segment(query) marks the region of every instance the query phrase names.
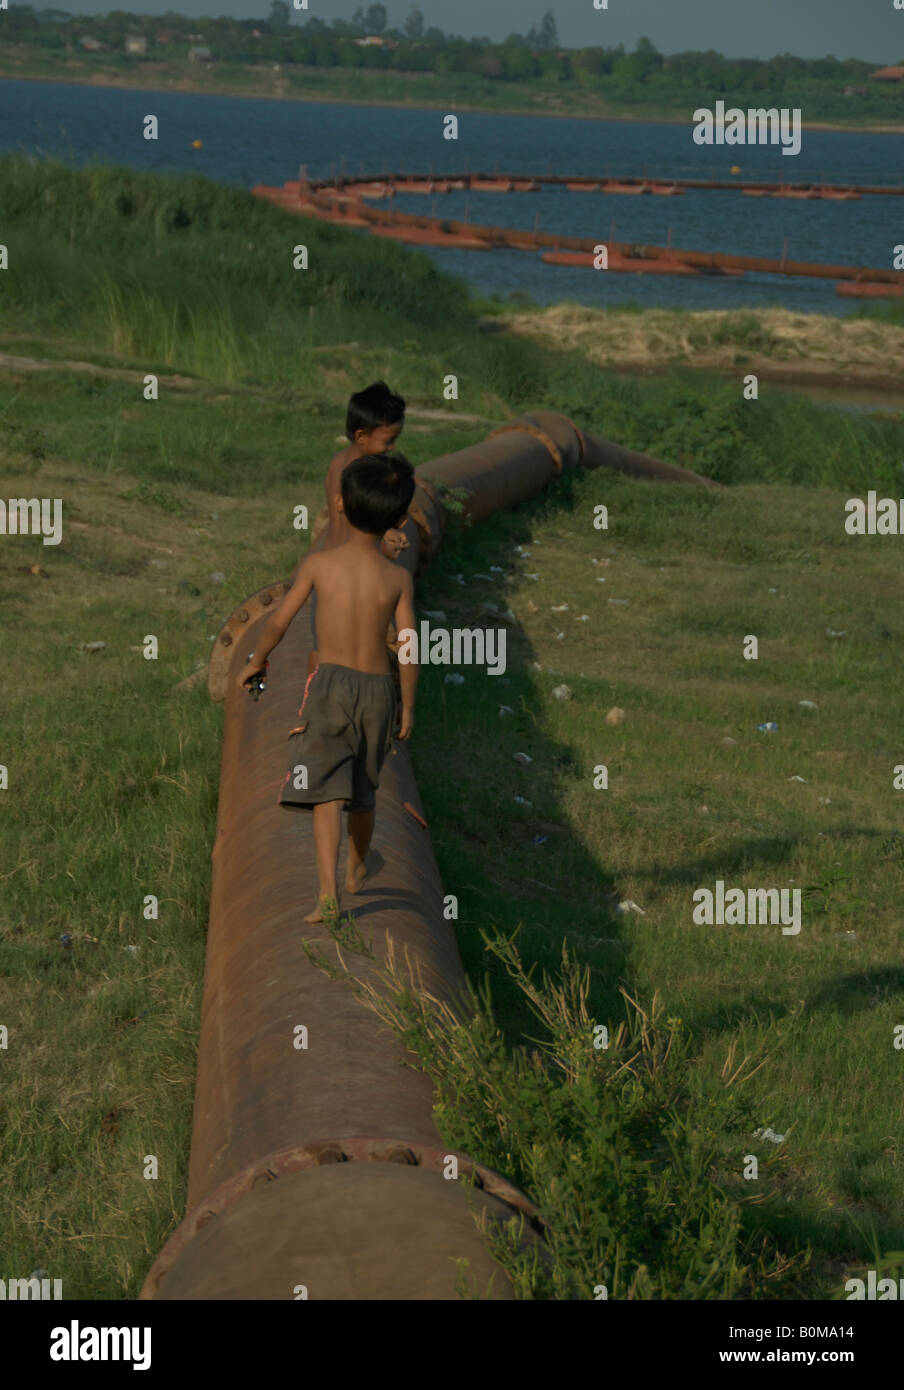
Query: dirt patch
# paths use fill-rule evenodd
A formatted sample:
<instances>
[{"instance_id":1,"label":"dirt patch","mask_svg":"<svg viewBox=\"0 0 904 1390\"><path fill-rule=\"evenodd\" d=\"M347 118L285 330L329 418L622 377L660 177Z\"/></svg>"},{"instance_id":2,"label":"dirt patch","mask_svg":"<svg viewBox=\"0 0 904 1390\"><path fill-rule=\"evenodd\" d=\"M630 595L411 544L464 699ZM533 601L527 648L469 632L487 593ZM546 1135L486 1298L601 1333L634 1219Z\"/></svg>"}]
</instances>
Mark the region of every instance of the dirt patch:
<instances>
[{"instance_id":1,"label":"dirt patch","mask_svg":"<svg viewBox=\"0 0 904 1390\"><path fill-rule=\"evenodd\" d=\"M507 314L502 321L508 330L531 337L549 348L575 348L600 365L618 369L651 369L679 366L704 370L728 371L742 366L766 379L805 384L856 384L880 390L899 389L904 383L904 328L866 319L840 318L778 310L676 312L663 310L623 313L565 304L526 313Z\"/></svg>"}]
</instances>

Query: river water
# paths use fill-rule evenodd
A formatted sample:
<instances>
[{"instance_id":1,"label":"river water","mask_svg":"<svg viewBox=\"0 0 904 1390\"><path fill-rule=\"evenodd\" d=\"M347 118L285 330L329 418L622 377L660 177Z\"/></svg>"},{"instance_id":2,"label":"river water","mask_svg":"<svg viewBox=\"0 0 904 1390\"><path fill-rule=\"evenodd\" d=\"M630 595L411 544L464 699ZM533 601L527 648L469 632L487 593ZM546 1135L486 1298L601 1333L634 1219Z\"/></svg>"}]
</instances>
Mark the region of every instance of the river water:
<instances>
[{"instance_id":1,"label":"river water","mask_svg":"<svg viewBox=\"0 0 904 1390\"><path fill-rule=\"evenodd\" d=\"M904 180L904 136L804 130L800 155L788 157L777 146L699 146L693 142L691 111L685 124L637 123L459 112L459 139L443 139L443 111L215 96L23 81L0 81L0 150L53 155L73 163L110 162L156 171L196 171L234 185L281 184L305 164L312 178L333 172L498 170L517 173L642 174L658 177L729 177L732 164L741 166L741 178L894 184ZM786 242L789 259L891 268L894 245L904 242L904 198L871 196L851 203L746 198L735 192L702 191L671 198L574 193L551 187L535 194L450 194L437 197L398 197L395 208L581 236L609 237L629 242L672 243L675 247L780 257ZM701 309L783 306L792 310L845 314L853 302L837 297L833 281L768 276L727 278L620 275L545 265L535 253L509 251L469 252L430 247L425 253L485 294L597 305L616 303ZM150 112L159 118L159 140L143 139L143 117Z\"/></svg>"}]
</instances>

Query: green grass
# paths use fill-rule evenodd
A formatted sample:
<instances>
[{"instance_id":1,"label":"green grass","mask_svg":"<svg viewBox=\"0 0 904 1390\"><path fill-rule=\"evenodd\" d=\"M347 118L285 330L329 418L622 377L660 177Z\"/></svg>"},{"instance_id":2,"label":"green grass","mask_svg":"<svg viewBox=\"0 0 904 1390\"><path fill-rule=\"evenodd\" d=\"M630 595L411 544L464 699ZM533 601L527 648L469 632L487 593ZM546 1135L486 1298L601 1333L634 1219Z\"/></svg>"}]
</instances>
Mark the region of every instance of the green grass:
<instances>
[{"instance_id":1,"label":"green grass","mask_svg":"<svg viewBox=\"0 0 904 1390\"><path fill-rule=\"evenodd\" d=\"M291 509L302 502L314 516L349 390L383 371L414 407L441 408L444 372L460 370L461 396L439 423L411 413L403 445L417 464L486 433L454 410L498 418L531 405L557 407L597 432L714 474L731 485L717 492L643 484L606 473L566 476L536 501L473 530L455 523L418 596L457 626L473 624L485 598L514 608L506 675L445 687L440 670L424 670L412 751L446 891L459 898L458 939L475 994L470 1026L433 1015L427 1001L387 995L434 1084L443 1138L522 1184L553 1225L552 1263L532 1270L514 1248L502 1253L521 1297L588 1298L604 1282L611 1297L837 1297L850 1270L899 1248L902 1220L900 1055L892 1046L904 992L898 945L904 858L900 836L898 651L904 631L895 593L899 538L845 536L844 500L869 486L898 490L896 440L890 429L767 393L741 413L721 386L621 384L574 358L479 333L474 309L449 289L448 326L400 319L391 273L405 261L414 287L435 273L421 258L385 245L386 288L373 289L373 263L350 232L323 241L330 274L305 286L237 255L248 229L273 254L309 225L211 185L122 176L137 209L101 237L118 193L113 175L24 168L0 165L0 190L16 184L0 348L131 369L132 378L64 369L0 374L0 494L63 497L64 544L8 536L0 549L6 791L0 794L0 1022L5 1024L0 1242L10 1276L45 1267L71 1297L130 1299L183 1211L223 714L201 688L173 689L206 661L219 621L250 592L292 570L300 548ZM720 878L739 886L805 889L803 930L693 926L690 894ZM120 359L100 301L73 274L83 249L116 287L127 273L156 309L138 308ZM166 343L161 325L184 293L199 330ZM186 378L144 402L142 375L160 365ZM266 361L293 363L273 379L255 354L271 311L277 326ZM203 278L205 236L237 271ZM182 204L192 221L151 234L161 208ZM287 292L313 312L301 329L279 305ZM611 1049L596 1053L587 1019L610 1026ZM229 324L234 353L199 349ZM59 196L54 220L41 213L41 179ZM508 1118L502 1130L485 1122L487 1097ZM788 1137L778 1147L752 1134L765 1125ZM609 507L609 531L593 530L593 507ZM741 656L748 633L759 636L759 661ZM741 1176L746 1154L760 1159L756 1182ZM350 345L337 350L336 298ZM149 662L139 649L152 632L161 654ZM159 1180L144 1178L145 1155L159 1158ZM608 766L609 790L592 787L597 765ZM627 712L619 728L603 720L614 704ZM54 302L72 275L71 308ZM616 912L630 898L645 914Z\"/></svg>"}]
</instances>

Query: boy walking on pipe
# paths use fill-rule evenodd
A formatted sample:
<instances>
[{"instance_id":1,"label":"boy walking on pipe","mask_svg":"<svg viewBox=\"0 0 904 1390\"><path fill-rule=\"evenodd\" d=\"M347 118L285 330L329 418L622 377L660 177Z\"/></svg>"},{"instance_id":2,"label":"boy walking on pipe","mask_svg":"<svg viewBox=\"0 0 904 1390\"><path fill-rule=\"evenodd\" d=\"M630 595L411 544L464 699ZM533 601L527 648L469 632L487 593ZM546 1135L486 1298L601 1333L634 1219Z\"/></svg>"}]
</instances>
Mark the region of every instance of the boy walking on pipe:
<instances>
[{"instance_id":1,"label":"boy walking on pipe","mask_svg":"<svg viewBox=\"0 0 904 1390\"><path fill-rule=\"evenodd\" d=\"M342 475L351 462L364 456L383 455L392 451L404 426L405 400L381 380L351 395L347 410L345 433L350 443L331 458L325 480L327 529L320 548L324 550L344 543L350 536L343 514L337 510L336 499L339 495ZM382 540L382 551L389 559L396 559L401 551L409 546L408 539L401 530L393 528L387 531ZM312 647L308 663L309 673L317 666L318 647L316 622L317 592L311 598L310 615Z\"/></svg>"},{"instance_id":2,"label":"boy walking on pipe","mask_svg":"<svg viewBox=\"0 0 904 1390\"><path fill-rule=\"evenodd\" d=\"M307 679L298 726L290 732L289 770L278 800L288 809L311 809L319 878L319 900L305 922L336 921L339 909L337 882L342 809L348 810L349 853L344 890L351 895L362 891L367 875L365 862L374 828L375 792L398 718L398 738L407 740L412 730L418 670L415 663L400 663L401 707L399 711L386 648L386 630L391 617L397 630L415 627L412 577L383 554L380 541L388 529L403 526L415 487L413 468L401 455L363 456L345 467L335 505L347 526L348 539L333 548L309 554L301 566L291 589L263 625L258 642L237 679L246 691L256 675L263 675L269 655L312 592L318 597L319 662Z\"/></svg>"}]
</instances>

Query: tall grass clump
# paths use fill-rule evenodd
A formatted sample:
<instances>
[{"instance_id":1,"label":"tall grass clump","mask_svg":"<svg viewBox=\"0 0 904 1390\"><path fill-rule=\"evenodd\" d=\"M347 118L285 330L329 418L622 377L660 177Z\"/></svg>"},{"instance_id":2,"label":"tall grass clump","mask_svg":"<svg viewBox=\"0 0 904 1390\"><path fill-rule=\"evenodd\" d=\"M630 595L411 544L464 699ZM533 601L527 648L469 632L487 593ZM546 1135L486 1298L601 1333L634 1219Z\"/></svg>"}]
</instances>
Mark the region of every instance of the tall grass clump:
<instances>
[{"instance_id":1,"label":"tall grass clump","mask_svg":"<svg viewBox=\"0 0 904 1390\"><path fill-rule=\"evenodd\" d=\"M753 1124L743 1085L768 1059L737 1058L729 1045L719 1088L707 1091L695 1082L693 1048L680 1019L664 1018L658 994L645 1009L623 990L626 1017L609 1030L589 1013L590 973L562 943L561 969L537 982L522 960L514 935L480 932L486 947L516 986L541 1032L531 1046L508 1047L494 1017L489 984L468 986L455 1007L435 997L396 957L391 940L376 984L355 977L342 952L374 955L352 923L332 932L339 969L312 942L305 947L311 961L332 978L344 981L413 1053L435 1087L435 1119L446 1143L512 1179L533 1200L544 1228L542 1242L523 1242L523 1223L482 1224L488 1244L509 1275L519 1299L586 1299L717 1300L793 1296L810 1262L805 1248L783 1250L753 1219L752 1202L728 1197L716 1177L731 1145L732 1161Z\"/></svg>"},{"instance_id":2,"label":"tall grass clump","mask_svg":"<svg viewBox=\"0 0 904 1390\"><path fill-rule=\"evenodd\" d=\"M6 319L14 312L20 325L34 332L88 333L99 349L218 379L288 380L299 372L299 358L309 346L309 313L326 310L348 323L350 309L358 315L358 332L375 333L378 315L381 333L410 334L411 323L454 330L467 320L465 291L424 256L327 224L299 218L246 193L197 176L160 176L106 165L73 171L60 163L9 156L0 160L0 196L10 263L0 293ZM303 244L308 250L308 271L294 269L294 247Z\"/></svg>"}]
</instances>

